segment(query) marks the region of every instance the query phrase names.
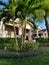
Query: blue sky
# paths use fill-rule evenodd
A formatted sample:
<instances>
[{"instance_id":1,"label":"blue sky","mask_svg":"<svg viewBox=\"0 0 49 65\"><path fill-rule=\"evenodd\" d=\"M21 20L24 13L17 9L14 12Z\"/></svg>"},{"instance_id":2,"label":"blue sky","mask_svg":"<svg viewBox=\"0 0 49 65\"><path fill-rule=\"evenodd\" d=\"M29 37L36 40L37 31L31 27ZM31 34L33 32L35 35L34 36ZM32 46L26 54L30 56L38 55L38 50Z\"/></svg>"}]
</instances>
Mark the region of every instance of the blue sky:
<instances>
[{"instance_id":1,"label":"blue sky","mask_svg":"<svg viewBox=\"0 0 49 65\"><path fill-rule=\"evenodd\" d=\"M41 26L43 28L41 29L46 29L45 22L43 19L41 22L36 22L36 26Z\"/></svg>"},{"instance_id":2,"label":"blue sky","mask_svg":"<svg viewBox=\"0 0 49 65\"><path fill-rule=\"evenodd\" d=\"M41 29L46 29L45 23L43 19L41 23L39 22L36 23L37 26L41 26L43 28ZM8 0L0 0L1 1L8 3ZM0 6L0 9L4 7Z\"/></svg>"},{"instance_id":3,"label":"blue sky","mask_svg":"<svg viewBox=\"0 0 49 65\"><path fill-rule=\"evenodd\" d=\"M6 3L8 3L8 0L0 0L1 1L2 1ZM2 9L4 7L0 5L0 9Z\"/></svg>"},{"instance_id":4,"label":"blue sky","mask_svg":"<svg viewBox=\"0 0 49 65\"><path fill-rule=\"evenodd\" d=\"M8 0L0 0L1 1L6 2L7 4Z\"/></svg>"}]
</instances>

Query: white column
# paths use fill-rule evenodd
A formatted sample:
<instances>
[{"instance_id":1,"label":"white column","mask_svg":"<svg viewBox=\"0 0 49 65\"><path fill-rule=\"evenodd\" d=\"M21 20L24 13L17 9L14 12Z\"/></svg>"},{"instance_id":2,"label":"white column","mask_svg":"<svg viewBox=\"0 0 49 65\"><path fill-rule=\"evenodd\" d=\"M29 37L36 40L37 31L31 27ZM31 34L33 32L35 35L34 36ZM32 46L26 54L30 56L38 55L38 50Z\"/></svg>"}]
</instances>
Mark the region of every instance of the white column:
<instances>
[{"instance_id":1,"label":"white column","mask_svg":"<svg viewBox=\"0 0 49 65\"><path fill-rule=\"evenodd\" d=\"M48 39L48 34L46 30L46 36Z\"/></svg>"},{"instance_id":2,"label":"white column","mask_svg":"<svg viewBox=\"0 0 49 65\"><path fill-rule=\"evenodd\" d=\"M3 23L3 37L6 37L5 25Z\"/></svg>"},{"instance_id":3,"label":"white column","mask_svg":"<svg viewBox=\"0 0 49 65\"><path fill-rule=\"evenodd\" d=\"M45 34L43 32L43 36L45 39Z\"/></svg>"},{"instance_id":4,"label":"white column","mask_svg":"<svg viewBox=\"0 0 49 65\"><path fill-rule=\"evenodd\" d=\"M29 36L29 40L33 40L32 39L31 35L32 37L32 31L30 27L29 34L31 34L27 36Z\"/></svg>"},{"instance_id":5,"label":"white column","mask_svg":"<svg viewBox=\"0 0 49 65\"><path fill-rule=\"evenodd\" d=\"M5 37L5 24L4 26L3 21L1 21L0 24L0 37Z\"/></svg>"},{"instance_id":6,"label":"white column","mask_svg":"<svg viewBox=\"0 0 49 65\"><path fill-rule=\"evenodd\" d=\"M0 37L3 37L3 29L2 31L3 27L3 21L0 21Z\"/></svg>"},{"instance_id":7,"label":"white column","mask_svg":"<svg viewBox=\"0 0 49 65\"><path fill-rule=\"evenodd\" d=\"M37 39L38 37L39 39L39 35L38 34L39 34L37 29Z\"/></svg>"},{"instance_id":8,"label":"white column","mask_svg":"<svg viewBox=\"0 0 49 65\"><path fill-rule=\"evenodd\" d=\"M22 28L19 28L19 35L22 35Z\"/></svg>"}]
</instances>

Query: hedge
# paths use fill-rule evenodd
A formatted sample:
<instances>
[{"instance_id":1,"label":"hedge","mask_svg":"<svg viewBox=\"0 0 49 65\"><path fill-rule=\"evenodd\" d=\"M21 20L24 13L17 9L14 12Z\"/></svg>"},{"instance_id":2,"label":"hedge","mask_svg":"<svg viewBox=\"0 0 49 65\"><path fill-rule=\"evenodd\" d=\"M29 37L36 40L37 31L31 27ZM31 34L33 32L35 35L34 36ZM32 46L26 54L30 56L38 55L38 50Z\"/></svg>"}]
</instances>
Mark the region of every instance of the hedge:
<instances>
[{"instance_id":1,"label":"hedge","mask_svg":"<svg viewBox=\"0 0 49 65\"><path fill-rule=\"evenodd\" d=\"M5 49L6 46L8 50L12 51L16 50L14 51L18 51L18 47L19 49L21 45L21 38L17 38L18 42L18 45L19 47L16 46L15 39L13 38L0 38L0 49Z\"/></svg>"},{"instance_id":2,"label":"hedge","mask_svg":"<svg viewBox=\"0 0 49 65\"><path fill-rule=\"evenodd\" d=\"M14 44L15 43L15 39L13 38L0 38L0 44L2 44L7 43L5 44L9 43L12 44L13 43ZM21 41L22 39L21 38L17 38L19 45L20 46L21 45Z\"/></svg>"},{"instance_id":3,"label":"hedge","mask_svg":"<svg viewBox=\"0 0 49 65\"><path fill-rule=\"evenodd\" d=\"M49 42L48 38L44 39L45 38L37 38L36 41L40 43L49 43Z\"/></svg>"},{"instance_id":4,"label":"hedge","mask_svg":"<svg viewBox=\"0 0 49 65\"><path fill-rule=\"evenodd\" d=\"M0 58L23 58L27 57L38 56L43 55L43 52L39 50L37 52L36 50L31 52L21 52L23 53L16 52L18 53L14 52L11 52L3 50L0 50Z\"/></svg>"},{"instance_id":5,"label":"hedge","mask_svg":"<svg viewBox=\"0 0 49 65\"><path fill-rule=\"evenodd\" d=\"M0 42L1 44L4 43L14 43L15 42L15 38L0 38ZM18 42L22 43L21 42L21 38L17 38Z\"/></svg>"}]
</instances>

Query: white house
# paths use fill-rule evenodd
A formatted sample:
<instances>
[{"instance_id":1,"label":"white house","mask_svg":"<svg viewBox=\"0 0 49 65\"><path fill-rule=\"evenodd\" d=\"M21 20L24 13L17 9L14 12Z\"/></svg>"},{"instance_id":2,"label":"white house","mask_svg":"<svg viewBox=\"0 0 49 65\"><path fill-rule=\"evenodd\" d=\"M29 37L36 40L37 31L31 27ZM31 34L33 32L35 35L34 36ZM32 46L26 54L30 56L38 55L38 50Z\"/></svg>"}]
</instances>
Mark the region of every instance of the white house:
<instances>
[{"instance_id":1,"label":"white house","mask_svg":"<svg viewBox=\"0 0 49 65\"><path fill-rule=\"evenodd\" d=\"M4 37L10 38L14 38L14 31L13 22L11 18L10 21L7 23L3 24L3 21L0 21L0 38L6 38ZM31 38L32 34L32 30L34 26L33 25L31 22L27 21L26 26L26 30L25 35L26 33L25 40L31 41L29 40L32 40L32 36ZM17 37L21 37L23 31L22 30L21 21L18 17L14 22L15 22L16 34Z\"/></svg>"},{"instance_id":2,"label":"white house","mask_svg":"<svg viewBox=\"0 0 49 65\"><path fill-rule=\"evenodd\" d=\"M42 29L42 27L40 26L38 26L36 32L32 34L34 35L31 37L36 38L48 38L48 34L46 29Z\"/></svg>"}]
</instances>

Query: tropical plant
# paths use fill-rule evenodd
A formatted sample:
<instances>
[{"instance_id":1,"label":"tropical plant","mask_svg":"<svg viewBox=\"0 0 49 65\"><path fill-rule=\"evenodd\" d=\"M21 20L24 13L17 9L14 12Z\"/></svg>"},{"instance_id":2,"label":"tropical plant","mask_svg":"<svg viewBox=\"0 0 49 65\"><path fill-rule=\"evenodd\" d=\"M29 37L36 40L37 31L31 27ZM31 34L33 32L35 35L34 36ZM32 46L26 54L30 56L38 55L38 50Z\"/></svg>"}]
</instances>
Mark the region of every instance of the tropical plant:
<instances>
[{"instance_id":1,"label":"tropical plant","mask_svg":"<svg viewBox=\"0 0 49 65\"><path fill-rule=\"evenodd\" d=\"M22 23L21 23L23 28L22 28L24 32L25 32L26 28L26 26L27 20L31 13L32 15L33 13L33 19L37 18L36 17L35 13L34 12L35 10L40 8L41 4L41 1L43 0L36 0L38 1L34 0L33 1L31 0L26 0L28 1L24 0L16 0L18 1L14 0L8 0L8 3L5 7L7 11L8 11L11 16L11 17L13 20L14 22L16 16L17 17L22 19ZM22 37L23 41L22 39L22 45L24 43L25 35L25 34L26 33L22 33L23 34ZM23 27L23 25L24 21L25 23ZM14 27L14 32L15 30L15 25ZM24 29L25 29L25 30L24 31ZM16 35L16 34L15 33L15 35Z\"/></svg>"},{"instance_id":2,"label":"tropical plant","mask_svg":"<svg viewBox=\"0 0 49 65\"><path fill-rule=\"evenodd\" d=\"M13 5L14 6L14 4L12 0L11 1L9 0L8 4L4 3L1 1L2 3L0 5L6 6L1 10L1 18L5 17L5 19L4 19L4 23L8 22L12 18L13 26L14 26L14 36L15 36L15 41L16 41L16 43L19 43L17 42L17 37L16 37L16 29L15 29L14 19L15 19L15 16L14 16L15 14L14 13L15 13L14 9L12 9L13 7L11 7ZM10 4L12 5L10 6ZM13 4L12 3L13 3ZM12 12L13 11L13 12ZM12 13L12 14L11 14Z\"/></svg>"},{"instance_id":3,"label":"tropical plant","mask_svg":"<svg viewBox=\"0 0 49 65\"><path fill-rule=\"evenodd\" d=\"M34 14L35 12L36 21L40 21L44 19L45 21L46 28L48 33L48 40L49 38L49 24L47 19L49 16L49 0L41 0L41 3L40 8L36 10L35 10ZM39 1L40 1L40 0L39 0Z\"/></svg>"},{"instance_id":4,"label":"tropical plant","mask_svg":"<svg viewBox=\"0 0 49 65\"><path fill-rule=\"evenodd\" d=\"M21 11L21 16L17 16L21 18L23 22L22 23L24 23L23 31L24 31L24 33L22 33L23 35L22 35L22 38L23 40L22 40L22 45L24 43L24 39L25 39L26 23L27 23L28 17L32 16L30 14L32 14L33 16L32 17L33 17L33 20L35 19L34 11L39 8L40 8L41 3L39 3L39 0L38 1L34 0L32 1L32 0L28 0L26 1L26 0L23 1L23 0L21 0L21 2L19 0L18 3L19 3L17 8L15 9L17 10L16 13L17 14L17 11ZM25 23L24 22L25 22Z\"/></svg>"},{"instance_id":5,"label":"tropical plant","mask_svg":"<svg viewBox=\"0 0 49 65\"><path fill-rule=\"evenodd\" d=\"M43 4L41 8L44 10L45 14L44 16L46 28L47 28L48 36L48 40L49 38L49 26L48 22L47 17L49 17L49 0L45 0L44 2L43 0Z\"/></svg>"}]
</instances>

